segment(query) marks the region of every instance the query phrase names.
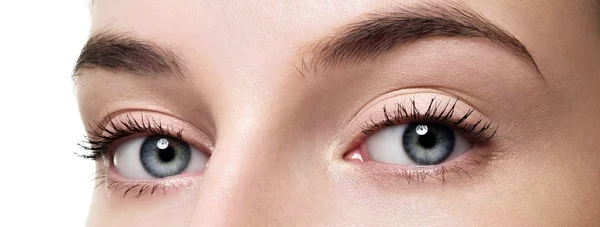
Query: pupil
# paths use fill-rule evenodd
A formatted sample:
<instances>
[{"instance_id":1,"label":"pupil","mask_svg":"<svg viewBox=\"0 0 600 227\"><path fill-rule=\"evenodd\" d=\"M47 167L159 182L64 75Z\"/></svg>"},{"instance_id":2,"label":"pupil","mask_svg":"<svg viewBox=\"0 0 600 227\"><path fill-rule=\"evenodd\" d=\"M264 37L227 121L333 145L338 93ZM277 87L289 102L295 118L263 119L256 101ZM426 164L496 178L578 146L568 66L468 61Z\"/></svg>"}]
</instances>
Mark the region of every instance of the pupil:
<instances>
[{"instance_id":1,"label":"pupil","mask_svg":"<svg viewBox=\"0 0 600 227\"><path fill-rule=\"evenodd\" d=\"M425 135L419 136L418 141L419 144L424 148L428 149L433 148L436 144L436 136L432 133L426 133Z\"/></svg>"},{"instance_id":2,"label":"pupil","mask_svg":"<svg viewBox=\"0 0 600 227\"><path fill-rule=\"evenodd\" d=\"M167 149L162 149L158 151L158 155L161 161L165 162L169 162L173 160L175 157L175 151L170 147L165 148Z\"/></svg>"}]
</instances>

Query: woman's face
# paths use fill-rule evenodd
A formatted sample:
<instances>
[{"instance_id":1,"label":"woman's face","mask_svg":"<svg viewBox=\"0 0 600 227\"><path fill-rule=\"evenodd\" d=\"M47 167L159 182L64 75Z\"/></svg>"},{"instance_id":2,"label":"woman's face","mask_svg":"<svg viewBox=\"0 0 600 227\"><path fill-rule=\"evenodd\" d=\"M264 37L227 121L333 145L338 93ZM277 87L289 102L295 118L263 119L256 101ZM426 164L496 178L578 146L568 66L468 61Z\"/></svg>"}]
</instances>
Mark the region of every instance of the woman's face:
<instances>
[{"instance_id":1,"label":"woman's face","mask_svg":"<svg viewBox=\"0 0 600 227\"><path fill-rule=\"evenodd\" d=\"M600 63L600 14L594 0L563 1L469 0L453 3L446 1L337 0L299 1L96 0L92 5L92 35L78 62L75 79L81 114L90 142L85 144L97 166L97 178L88 225L97 226L466 226L600 225Z\"/></svg>"}]
</instances>

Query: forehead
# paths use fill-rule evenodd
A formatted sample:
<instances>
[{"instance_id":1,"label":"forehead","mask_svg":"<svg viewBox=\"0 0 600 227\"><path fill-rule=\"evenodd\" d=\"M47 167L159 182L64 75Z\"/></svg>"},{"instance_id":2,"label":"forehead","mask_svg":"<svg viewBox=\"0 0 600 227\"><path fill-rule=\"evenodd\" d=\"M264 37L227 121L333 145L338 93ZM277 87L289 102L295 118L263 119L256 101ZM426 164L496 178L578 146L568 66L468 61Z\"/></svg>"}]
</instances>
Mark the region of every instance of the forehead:
<instances>
[{"instance_id":1,"label":"forehead","mask_svg":"<svg viewBox=\"0 0 600 227\"><path fill-rule=\"evenodd\" d=\"M384 12L391 8L434 2L443 3L448 1L429 1L359 0L349 1L335 0L313 1L203 1L187 0L171 1L149 0L99 0L94 2L92 10L92 32L103 30L123 31L134 36L171 46L194 67L201 68L205 65L217 70L228 70L232 63L247 70L261 70L294 61L301 47L308 43L314 42L326 37L344 25L359 20L373 13ZM543 68L545 60L556 53L556 47L575 46L588 46L584 42L595 42L597 38L582 41L581 37L590 36L590 31L597 30L597 13L588 0L568 1L555 1L551 5L546 1L480 0L464 0L459 2L512 34L534 53L536 60L540 60ZM598 38L597 32L593 35Z\"/></svg>"},{"instance_id":2,"label":"forehead","mask_svg":"<svg viewBox=\"0 0 600 227\"><path fill-rule=\"evenodd\" d=\"M419 4L425 2L449 2L447 1L437 1L409 0L405 1L391 0L355 0L351 1L335 0L311 1L203 1L185 0L171 1L149 0L96 0L93 6L93 25L95 30L109 25L130 30L149 32L154 29L167 30L171 33L183 34L200 33L195 35L200 38L208 31L214 36L238 35L242 33L246 35L257 35L264 39L264 43L270 43L288 35L301 35L319 33L335 27L366 14L375 12L398 6ZM517 28L519 24L525 23L530 28L546 25L562 20L574 21L581 17L589 20L597 19L595 11L598 7L594 0L554 1L549 5L548 1L482 0L455 0L483 14L492 21L500 23L510 28ZM560 12L560 19L551 17L557 17Z\"/></svg>"}]
</instances>

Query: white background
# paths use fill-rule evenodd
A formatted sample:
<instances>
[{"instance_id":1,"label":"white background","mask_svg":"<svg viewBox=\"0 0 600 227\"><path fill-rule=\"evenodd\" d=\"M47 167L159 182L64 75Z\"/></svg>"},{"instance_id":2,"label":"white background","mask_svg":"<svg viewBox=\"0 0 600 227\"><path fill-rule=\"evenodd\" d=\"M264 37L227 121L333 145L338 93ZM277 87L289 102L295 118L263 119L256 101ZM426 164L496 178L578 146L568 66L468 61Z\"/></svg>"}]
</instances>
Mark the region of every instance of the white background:
<instances>
[{"instance_id":1,"label":"white background","mask_svg":"<svg viewBox=\"0 0 600 227\"><path fill-rule=\"evenodd\" d=\"M87 38L89 26L89 10L84 0L0 0L0 208L0 226L84 226L93 188L92 178L94 171L93 162L76 157L74 153L80 151L76 143L83 138L84 132L78 111L71 79L71 71L80 50Z\"/></svg>"}]
</instances>

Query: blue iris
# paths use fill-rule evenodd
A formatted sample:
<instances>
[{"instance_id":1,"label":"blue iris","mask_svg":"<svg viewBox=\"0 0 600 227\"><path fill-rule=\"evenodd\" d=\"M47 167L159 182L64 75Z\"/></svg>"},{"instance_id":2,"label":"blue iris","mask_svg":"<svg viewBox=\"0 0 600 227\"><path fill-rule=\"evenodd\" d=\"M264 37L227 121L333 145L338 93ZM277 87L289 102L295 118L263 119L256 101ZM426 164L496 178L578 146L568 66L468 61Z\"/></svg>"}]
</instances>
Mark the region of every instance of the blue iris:
<instances>
[{"instance_id":1,"label":"blue iris","mask_svg":"<svg viewBox=\"0 0 600 227\"><path fill-rule=\"evenodd\" d=\"M414 123L408 125L403 135L402 141L404 150L411 159L416 163L420 165L433 165L441 163L448 158L454 149L456 140L454 131L450 128L443 125L432 123Z\"/></svg>"},{"instance_id":2,"label":"blue iris","mask_svg":"<svg viewBox=\"0 0 600 227\"><path fill-rule=\"evenodd\" d=\"M188 144L180 140L166 136L154 135L146 138L142 144L140 150L140 156L141 162L145 170L151 175L155 177L160 178L176 175L184 171L187 167L191 159L191 150Z\"/></svg>"}]
</instances>

